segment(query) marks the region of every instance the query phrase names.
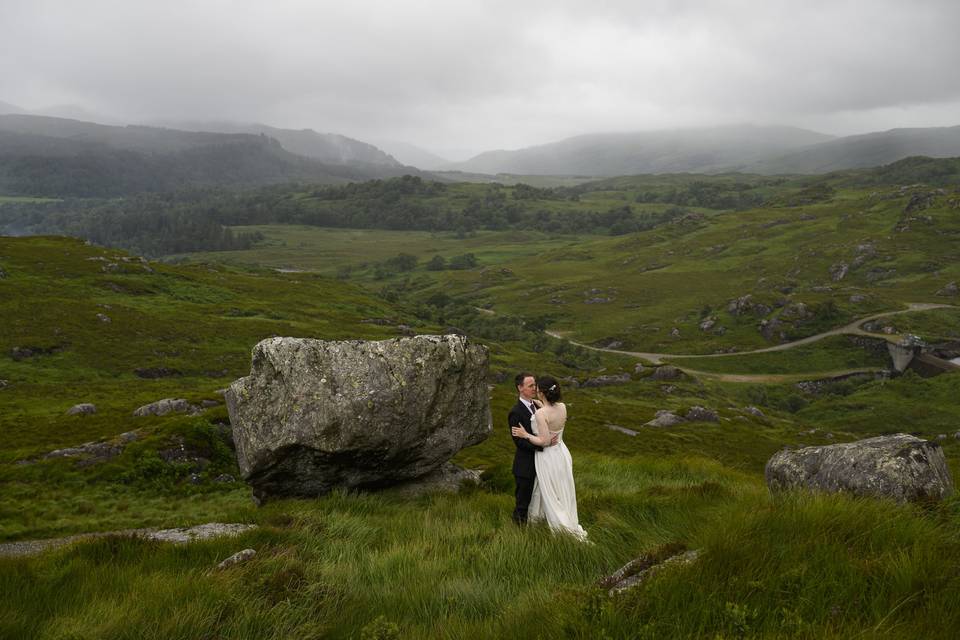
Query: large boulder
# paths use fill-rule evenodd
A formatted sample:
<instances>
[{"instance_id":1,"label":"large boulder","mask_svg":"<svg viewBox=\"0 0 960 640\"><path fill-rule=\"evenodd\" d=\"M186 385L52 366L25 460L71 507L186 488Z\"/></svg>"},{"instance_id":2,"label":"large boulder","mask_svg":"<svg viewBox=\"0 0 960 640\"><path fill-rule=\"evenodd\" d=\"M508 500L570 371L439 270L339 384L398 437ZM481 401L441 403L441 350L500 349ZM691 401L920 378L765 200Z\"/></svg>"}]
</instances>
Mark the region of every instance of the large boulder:
<instances>
[{"instance_id":1,"label":"large boulder","mask_svg":"<svg viewBox=\"0 0 960 640\"><path fill-rule=\"evenodd\" d=\"M905 434L869 438L857 442L779 451L767 462L765 474L768 487L773 492L796 488L833 492L845 491L860 496L888 498L901 502L943 498L953 493L953 483L942 449L938 444Z\"/></svg>"},{"instance_id":2,"label":"large boulder","mask_svg":"<svg viewBox=\"0 0 960 640\"><path fill-rule=\"evenodd\" d=\"M234 382L225 395L242 477L252 485L257 502L273 496L316 496L337 488L380 488L425 475L438 469L462 448L482 442L493 431L487 393L488 357L486 348L457 335L404 337L381 341L328 341L294 338L270 338L253 348L251 374Z\"/></svg>"}]
</instances>

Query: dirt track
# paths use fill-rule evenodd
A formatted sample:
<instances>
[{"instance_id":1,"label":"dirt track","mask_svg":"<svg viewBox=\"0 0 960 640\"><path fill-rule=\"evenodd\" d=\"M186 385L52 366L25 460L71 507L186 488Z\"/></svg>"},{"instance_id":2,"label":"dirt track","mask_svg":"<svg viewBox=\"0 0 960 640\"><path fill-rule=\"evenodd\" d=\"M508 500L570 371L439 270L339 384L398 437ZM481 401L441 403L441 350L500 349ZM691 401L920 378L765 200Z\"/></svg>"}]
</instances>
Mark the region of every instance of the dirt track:
<instances>
[{"instance_id":1,"label":"dirt track","mask_svg":"<svg viewBox=\"0 0 960 640\"><path fill-rule=\"evenodd\" d=\"M747 355L787 350L815 342L834 335L859 335L882 339L888 342L897 342L901 337L897 335L876 334L863 331L860 327L868 321L899 314L943 308L958 308L954 305L935 303L909 303L907 309L878 313L858 319L846 325L812 336L791 342L755 350L729 353L707 354L673 354L625 351L590 346L566 338L564 332L545 331L551 336L591 350L632 356L646 360L656 365L663 364L665 360L673 361L685 358L716 358ZM814 372L801 374L727 374L706 372L683 368L687 373L701 377L730 382L789 382L815 378L829 378L857 373L878 371L878 369L856 369L837 371Z\"/></svg>"}]
</instances>

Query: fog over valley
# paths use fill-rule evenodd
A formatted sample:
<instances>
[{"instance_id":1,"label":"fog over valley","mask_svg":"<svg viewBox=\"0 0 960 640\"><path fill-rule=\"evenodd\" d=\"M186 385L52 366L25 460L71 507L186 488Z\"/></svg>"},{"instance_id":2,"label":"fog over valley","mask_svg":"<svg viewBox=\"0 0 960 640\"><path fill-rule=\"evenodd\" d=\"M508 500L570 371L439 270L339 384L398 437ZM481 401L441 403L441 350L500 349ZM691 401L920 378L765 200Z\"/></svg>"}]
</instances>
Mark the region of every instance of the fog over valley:
<instances>
[{"instance_id":1,"label":"fog over valley","mask_svg":"<svg viewBox=\"0 0 960 640\"><path fill-rule=\"evenodd\" d=\"M0 4L0 109L110 124L152 124L188 128L186 123L258 123L284 129L311 129L374 144L403 163L433 169L498 149L520 149L589 134L656 131L725 125L792 126L827 135L842 136L906 127L942 127L960 124L960 78L953 67L960 54L954 27L960 23L960 5L947 1L856 1L795 3L781 2L497 2L273 2L127 2L96 0L80 4L54 0L6 0Z\"/></svg>"}]
</instances>

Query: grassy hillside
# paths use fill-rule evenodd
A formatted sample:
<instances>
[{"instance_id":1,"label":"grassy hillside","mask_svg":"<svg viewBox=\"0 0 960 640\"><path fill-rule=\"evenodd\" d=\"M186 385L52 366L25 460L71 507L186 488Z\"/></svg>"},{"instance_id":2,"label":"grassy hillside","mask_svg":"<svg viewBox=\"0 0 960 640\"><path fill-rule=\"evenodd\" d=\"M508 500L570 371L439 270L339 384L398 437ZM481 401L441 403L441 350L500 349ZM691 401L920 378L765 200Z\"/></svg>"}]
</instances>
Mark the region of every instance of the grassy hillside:
<instances>
[{"instance_id":1,"label":"grassy hillside","mask_svg":"<svg viewBox=\"0 0 960 640\"><path fill-rule=\"evenodd\" d=\"M854 186L836 175L830 185L759 181L742 190L740 178L716 178L721 190L692 189L697 198L726 198L737 192L762 191L765 205L743 210L697 207L690 217L624 236L555 234L549 229L462 232L355 230L281 225L257 226L266 239L251 251L186 255L195 265L162 264L63 238L0 238L0 434L0 541L144 526L181 526L214 520L258 523L260 528L241 537L178 547L115 537L87 542L32 558L0 558L0 637L438 638L641 637L953 638L960 627L960 501L955 497L939 505L908 506L844 497L768 496L761 473L768 457L785 445L823 444L906 430L940 442L956 478L959 471L960 375L881 377L867 375L809 385L728 381L708 375L660 381L628 355L587 351L544 336L540 328L567 331L575 340L676 354L738 349L731 357L676 359L676 364L714 373L791 373L815 378L825 367L885 368L882 351L840 335L790 351L750 355L744 351L777 343L758 332L759 320L777 321L790 338L829 329L878 311L902 309L907 302L950 301L933 294L956 276L956 194L926 186ZM456 328L490 347L494 436L458 454L456 463L484 470L481 485L457 495L333 494L314 500L280 500L256 509L237 473L222 403L194 415L134 418L133 408L164 397L220 402L217 391L248 371L250 348L269 335L375 339L397 335L400 322L426 334ZM520 368L562 375L571 421L565 438L573 454L581 520L593 544L582 546L539 527L517 530L508 519L513 502L512 450L504 418L515 397L509 378ZM694 176L595 185L566 200L523 199L525 210L565 206L573 216L583 203L690 197ZM634 557L683 547L701 550L697 563L670 569L626 596L609 598L596 582ZM946 308L892 316L895 329L950 340L959 332L957 310ZM43 454L94 440L119 446L130 430L138 435L115 458L90 464ZM715 410L718 420L658 428L643 426L661 409L683 414L696 405ZM259 551L253 562L222 572L210 570L219 560L247 546ZM631 381L611 386L574 388L570 381L626 372ZM727 310L729 301L748 294L768 311L741 304L740 316ZM78 402L96 402L96 415L65 415ZM440 196L448 199L485 185L456 185ZM846 261L848 274L834 282L830 267ZM427 268L434 256L443 257L443 269ZM311 271L280 273L268 267Z\"/></svg>"}]
</instances>

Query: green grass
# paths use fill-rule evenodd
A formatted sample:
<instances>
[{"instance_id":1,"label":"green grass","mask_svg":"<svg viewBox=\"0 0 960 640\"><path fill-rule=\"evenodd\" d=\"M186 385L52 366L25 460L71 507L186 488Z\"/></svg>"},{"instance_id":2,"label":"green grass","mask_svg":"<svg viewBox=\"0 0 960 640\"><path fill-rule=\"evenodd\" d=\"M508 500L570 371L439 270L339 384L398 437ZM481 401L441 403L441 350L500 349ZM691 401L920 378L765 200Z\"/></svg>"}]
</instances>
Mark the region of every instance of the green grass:
<instances>
[{"instance_id":1,"label":"green grass","mask_svg":"<svg viewBox=\"0 0 960 640\"><path fill-rule=\"evenodd\" d=\"M867 349L854 343L849 336L832 336L819 341L791 349L773 352L715 357L677 358L673 362L681 367L706 372L756 374L778 374L811 373L857 369L889 369L892 365L884 345L880 344L880 349Z\"/></svg>"},{"instance_id":2,"label":"green grass","mask_svg":"<svg viewBox=\"0 0 960 640\"><path fill-rule=\"evenodd\" d=\"M434 495L407 502L380 495L333 494L317 500L276 502L254 514L262 528L244 536L182 547L111 538L84 543L37 558L0 561L0 600L6 609L0 631L5 637L230 638L353 638L360 630L394 626L402 638L674 637L847 637L862 633L873 636L951 638L960 620L951 600L959 588L956 503L931 512L879 502L836 497L770 499L758 482L697 460L608 459L582 455L576 459L579 504L593 545L584 545L536 526L522 531L508 522L511 494L480 489L456 496ZM635 591L610 600L594 585L640 552L670 543L701 550L701 559L692 565L668 570ZM220 573L210 570L219 560L246 546L259 550L252 562Z\"/></svg>"},{"instance_id":3,"label":"green grass","mask_svg":"<svg viewBox=\"0 0 960 640\"><path fill-rule=\"evenodd\" d=\"M841 497L768 496L761 476L766 460L783 446L838 443L884 433L909 432L939 440L954 475L960 472L958 376L843 379L811 387L726 382L709 377L657 382L630 357L595 353L585 366L527 332L510 332L462 314L468 306L488 307L509 324L548 315L547 326L596 345L618 340L627 349L689 354L765 347L757 315L732 316L727 301L749 293L778 319L789 302L807 304L811 316L783 328L794 339L911 302L943 302L934 292L960 275L954 256L955 213L939 203L908 231L895 231L908 196L879 186L880 197L838 184L833 199L802 207L785 206L801 187L769 184L779 203L741 212L708 211L700 222L619 237L484 232L464 235L262 226L267 241L250 252L188 256L190 265L143 264L120 252L59 238L0 239L0 381L0 541L147 526L181 526L216 520L260 523L258 532L182 547L107 538L25 559L0 559L0 637L262 638L373 637L395 630L404 637L649 637L952 638L959 627L958 499L925 508ZM219 401L217 391L248 371L251 346L270 335L375 339L397 335L395 323L432 333L462 321L492 353L494 435L457 455L454 462L483 470L483 485L457 495L333 494L313 500L280 500L255 509L244 483L216 483L217 475L239 473L221 426L228 419L222 404L194 417L133 418L133 408L163 397ZM566 438L574 459L580 513L593 545L580 545L537 526L519 531L509 522L513 487L505 416L515 397L509 377L521 369L586 379L604 373L632 373L626 385L578 389L563 381L570 417ZM884 357L838 336L785 352L676 359L680 366L712 372L803 375L836 369L886 366ZM636 556L667 543L701 550L698 563L665 571L635 592L609 600L595 582ZM109 462L83 467L70 460L41 460L50 449L113 438L133 429L140 438ZM950 340L958 329L954 309L895 315L898 330ZM717 411L718 422L689 422L666 429L643 426L661 409L683 413L696 404ZM583 197L591 207L629 201L651 185L627 178ZM160 452L184 442L210 462L202 469L161 460ZM427 271L428 258L475 253L479 267L461 271ZM876 254L838 283L830 279L830 265L853 259L866 242ZM400 253L418 256L412 272L377 277L375 265ZM219 560L247 546L258 549L256 560L221 573L210 570ZM65 416L66 409L79 402L96 402L95 416ZM174 369L174 377L142 379L134 371L143 368ZM707 316L726 329L722 335L698 330ZM31 347L38 355L15 362L14 347ZM476 186L451 189L450 197L467 197ZM441 292L460 305L428 302ZM276 273L275 268L308 269L306 273Z\"/></svg>"}]
</instances>

